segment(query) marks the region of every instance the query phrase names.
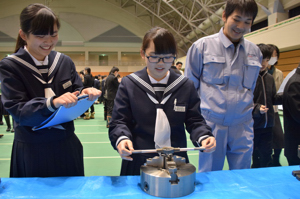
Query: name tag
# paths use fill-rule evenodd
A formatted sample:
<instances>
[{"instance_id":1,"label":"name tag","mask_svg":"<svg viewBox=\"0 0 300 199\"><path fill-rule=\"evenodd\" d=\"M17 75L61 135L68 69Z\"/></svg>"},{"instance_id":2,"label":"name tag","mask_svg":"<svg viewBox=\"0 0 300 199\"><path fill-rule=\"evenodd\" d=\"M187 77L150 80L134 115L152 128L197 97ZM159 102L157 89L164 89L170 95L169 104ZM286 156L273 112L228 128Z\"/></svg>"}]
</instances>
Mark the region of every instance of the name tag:
<instances>
[{"instance_id":1,"label":"name tag","mask_svg":"<svg viewBox=\"0 0 300 199\"><path fill-rule=\"evenodd\" d=\"M174 106L175 113L176 112L185 112L185 106Z\"/></svg>"},{"instance_id":2,"label":"name tag","mask_svg":"<svg viewBox=\"0 0 300 199\"><path fill-rule=\"evenodd\" d=\"M72 85L71 81L69 81L63 84L63 88L66 89Z\"/></svg>"}]
</instances>

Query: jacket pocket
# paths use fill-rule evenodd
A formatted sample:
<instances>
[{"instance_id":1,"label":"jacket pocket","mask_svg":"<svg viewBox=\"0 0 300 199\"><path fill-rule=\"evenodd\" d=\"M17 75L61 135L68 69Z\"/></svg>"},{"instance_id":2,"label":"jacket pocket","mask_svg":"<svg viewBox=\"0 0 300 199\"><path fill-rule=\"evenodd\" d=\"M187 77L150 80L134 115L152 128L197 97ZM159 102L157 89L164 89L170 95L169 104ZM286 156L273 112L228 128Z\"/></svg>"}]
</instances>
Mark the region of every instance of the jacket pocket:
<instances>
[{"instance_id":1,"label":"jacket pocket","mask_svg":"<svg viewBox=\"0 0 300 199\"><path fill-rule=\"evenodd\" d=\"M260 70L260 65L261 65L258 60L252 60L246 59L245 62L243 78L243 86L248 89L252 89L254 86L254 82L256 82L259 70Z\"/></svg>"},{"instance_id":2,"label":"jacket pocket","mask_svg":"<svg viewBox=\"0 0 300 199\"><path fill-rule=\"evenodd\" d=\"M204 55L203 62L203 75L202 73L203 81L205 81L206 83L213 84L223 84L224 82L224 71L225 57L209 55Z\"/></svg>"}]
</instances>

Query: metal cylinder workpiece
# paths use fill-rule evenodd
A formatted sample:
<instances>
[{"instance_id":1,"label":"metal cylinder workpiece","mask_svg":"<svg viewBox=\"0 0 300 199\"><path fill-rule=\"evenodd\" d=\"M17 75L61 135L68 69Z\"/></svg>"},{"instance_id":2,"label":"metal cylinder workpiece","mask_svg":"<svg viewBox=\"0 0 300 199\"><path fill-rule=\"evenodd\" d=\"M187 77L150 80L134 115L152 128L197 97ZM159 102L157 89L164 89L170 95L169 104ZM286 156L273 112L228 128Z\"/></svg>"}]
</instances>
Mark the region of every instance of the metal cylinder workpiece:
<instances>
[{"instance_id":1,"label":"metal cylinder workpiece","mask_svg":"<svg viewBox=\"0 0 300 199\"><path fill-rule=\"evenodd\" d=\"M185 196L194 192L195 186L196 168L191 164L185 162L185 158L178 156L173 156L172 159L167 160L167 157L157 156L156 157L148 159L144 166L141 167L141 186L142 190L151 195L159 197L170 198L180 197Z\"/></svg>"}]
</instances>

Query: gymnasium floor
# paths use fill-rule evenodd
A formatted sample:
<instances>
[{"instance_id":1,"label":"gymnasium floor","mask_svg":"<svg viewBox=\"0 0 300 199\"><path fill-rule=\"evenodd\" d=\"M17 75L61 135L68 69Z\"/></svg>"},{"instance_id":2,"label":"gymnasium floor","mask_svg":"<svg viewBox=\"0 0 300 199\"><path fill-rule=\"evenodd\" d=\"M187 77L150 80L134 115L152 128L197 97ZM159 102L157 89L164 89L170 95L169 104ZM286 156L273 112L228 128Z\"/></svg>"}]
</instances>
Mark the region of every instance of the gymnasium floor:
<instances>
[{"instance_id":1,"label":"gymnasium floor","mask_svg":"<svg viewBox=\"0 0 300 199\"><path fill-rule=\"evenodd\" d=\"M102 104L94 105L96 114L95 115L95 119L91 120L75 119L75 131L77 135L81 141L84 149L84 156L85 176L118 176L120 172L121 159L116 151L112 147L109 140L108 135L108 130L106 127L106 122L103 118L103 108ZM9 177L10 158L13 139L14 134L9 132L5 132L6 128L5 124L0 127L0 133L5 135L0 139L0 177L6 178ZM198 153L193 151L188 153L189 157L192 164L197 167L198 165ZM282 151L280 159L282 166L288 166L287 162ZM223 170L228 170L228 166L226 160ZM188 140L188 147L193 147L193 146L190 140ZM188 139L190 137L187 135Z\"/></svg>"}]
</instances>

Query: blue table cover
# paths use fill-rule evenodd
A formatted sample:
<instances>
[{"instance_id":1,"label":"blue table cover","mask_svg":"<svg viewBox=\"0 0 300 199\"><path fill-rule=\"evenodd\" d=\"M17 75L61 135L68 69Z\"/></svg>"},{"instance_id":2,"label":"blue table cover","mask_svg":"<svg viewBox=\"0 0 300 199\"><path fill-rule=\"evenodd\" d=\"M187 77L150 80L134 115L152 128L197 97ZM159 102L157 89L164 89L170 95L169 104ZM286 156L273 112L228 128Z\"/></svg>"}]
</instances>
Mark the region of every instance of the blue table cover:
<instances>
[{"instance_id":1,"label":"blue table cover","mask_svg":"<svg viewBox=\"0 0 300 199\"><path fill-rule=\"evenodd\" d=\"M267 199L300 199L300 182L292 174L292 170L300 170L299 166L289 166L287 167L275 167L256 169L234 170L228 170L200 173L196 174L197 184L193 193L187 196L181 197L182 198L213 199L213 198L232 199L256 199L260 198ZM44 199L77 198L81 199L92 198L143 199L152 198L159 198L147 194L141 190L139 186L140 180L139 176L116 177L102 176L92 176L90 177L62 177L40 178L1 178L0 191L0 198L10 199L11 198L35 198Z\"/></svg>"}]
</instances>

